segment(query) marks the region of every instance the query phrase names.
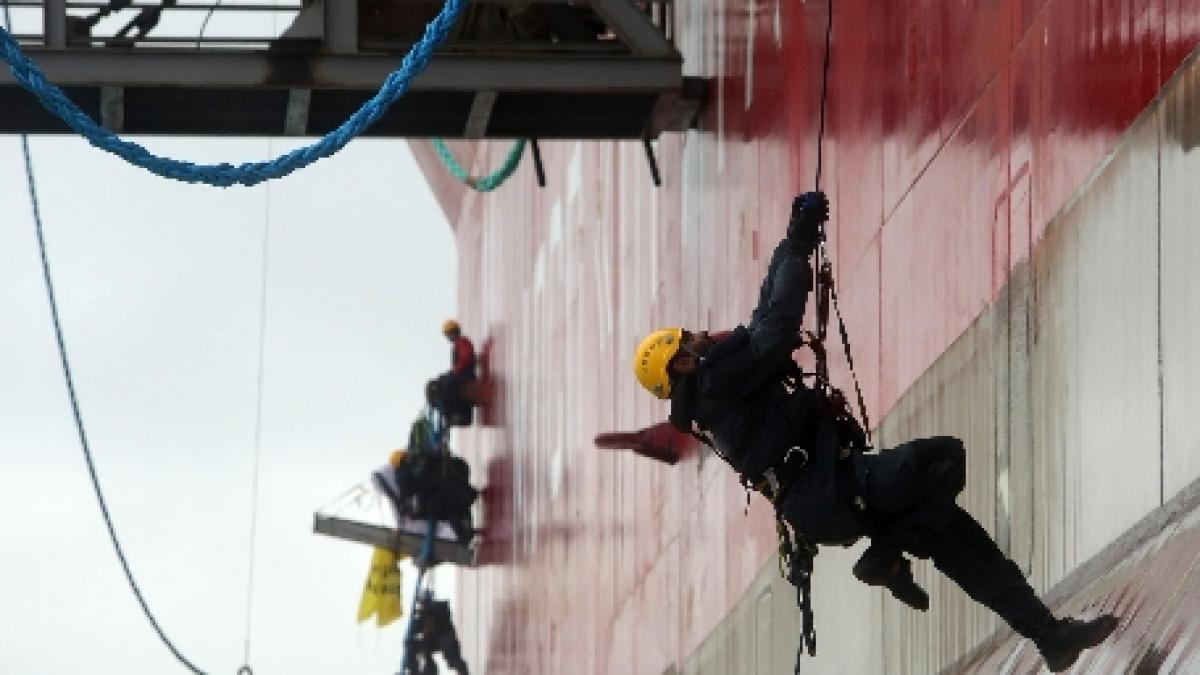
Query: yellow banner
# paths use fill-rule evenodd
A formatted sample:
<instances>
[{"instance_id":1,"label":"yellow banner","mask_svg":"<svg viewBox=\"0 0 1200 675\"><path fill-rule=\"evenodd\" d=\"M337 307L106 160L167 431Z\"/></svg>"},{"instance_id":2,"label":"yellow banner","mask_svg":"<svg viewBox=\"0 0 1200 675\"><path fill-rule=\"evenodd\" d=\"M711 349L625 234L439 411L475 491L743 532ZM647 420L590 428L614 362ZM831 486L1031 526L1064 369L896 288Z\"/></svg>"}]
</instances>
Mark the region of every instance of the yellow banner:
<instances>
[{"instance_id":1,"label":"yellow banner","mask_svg":"<svg viewBox=\"0 0 1200 675\"><path fill-rule=\"evenodd\" d=\"M360 623L369 619L372 615L376 616L378 625L385 626L403 615L402 598L402 575L397 557L392 550L376 548L374 552L369 571L360 602L357 619Z\"/></svg>"}]
</instances>

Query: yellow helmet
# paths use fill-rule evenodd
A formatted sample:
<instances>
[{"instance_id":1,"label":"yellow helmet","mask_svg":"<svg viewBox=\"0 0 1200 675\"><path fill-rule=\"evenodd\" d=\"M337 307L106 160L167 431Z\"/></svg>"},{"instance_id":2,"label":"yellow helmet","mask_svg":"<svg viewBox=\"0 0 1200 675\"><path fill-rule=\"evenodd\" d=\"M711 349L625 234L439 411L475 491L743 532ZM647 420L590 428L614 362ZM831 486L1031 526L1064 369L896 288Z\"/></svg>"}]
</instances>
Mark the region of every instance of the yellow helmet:
<instances>
[{"instance_id":1,"label":"yellow helmet","mask_svg":"<svg viewBox=\"0 0 1200 675\"><path fill-rule=\"evenodd\" d=\"M642 386L660 399L670 399L671 384L667 369L668 364L678 351L682 340L683 328L676 327L657 330L648 335L637 347L633 364L636 377Z\"/></svg>"},{"instance_id":2,"label":"yellow helmet","mask_svg":"<svg viewBox=\"0 0 1200 675\"><path fill-rule=\"evenodd\" d=\"M405 460L407 452L403 449L399 449L392 452L389 457L389 464L394 467L398 466Z\"/></svg>"},{"instance_id":3,"label":"yellow helmet","mask_svg":"<svg viewBox=\"0 0 1200 675\"><path fill-rule=\"evenodd\" d=\"M456 320L452 319L448 319L443 323L442 328L442 334L449 334L453 332L460 331L460 325Z\"/></svg>"}]
</instances>

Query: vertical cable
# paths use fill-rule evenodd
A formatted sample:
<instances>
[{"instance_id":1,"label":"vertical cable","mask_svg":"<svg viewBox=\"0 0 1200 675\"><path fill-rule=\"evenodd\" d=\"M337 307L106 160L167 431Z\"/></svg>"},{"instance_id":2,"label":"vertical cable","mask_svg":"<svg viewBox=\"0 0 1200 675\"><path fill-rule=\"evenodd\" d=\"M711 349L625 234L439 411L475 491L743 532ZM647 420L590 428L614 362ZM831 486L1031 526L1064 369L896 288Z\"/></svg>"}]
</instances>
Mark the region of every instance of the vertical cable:
<instances>
[{"instance_id":1,"label":"vertical cable","mask_svg":"<svg viewBox=\"0 0 1200 675\"><path fill-rule=\"evenodd\" d=\"M256 389L253 465L251 486L250 525L249 531L244 640L244 663L248 664L250 660L256 554L257 524L257 513L261 459L265 365L265 352L268 305L269 257L271 214L271 187L268 183L264 188L263 229L261 247L261 271ZM267 156L273 151L272 140L267 138Z\"/></svg>"},{"instance_id":2,"label":"vertical cable","mask_svg":"<svg viewBox=\"0 0 1200 675\"><path fill-rule=\"evenodd\" d=\"M833 18L833 0L829 0L828 5L824 53L820 102L819 123L817 138L817 156L815 176L815 190L820 191L823 162L823 141L826 125L826 112L828 93L828 79L830 67L831 45Z\"/></svg>"}]
</instances>

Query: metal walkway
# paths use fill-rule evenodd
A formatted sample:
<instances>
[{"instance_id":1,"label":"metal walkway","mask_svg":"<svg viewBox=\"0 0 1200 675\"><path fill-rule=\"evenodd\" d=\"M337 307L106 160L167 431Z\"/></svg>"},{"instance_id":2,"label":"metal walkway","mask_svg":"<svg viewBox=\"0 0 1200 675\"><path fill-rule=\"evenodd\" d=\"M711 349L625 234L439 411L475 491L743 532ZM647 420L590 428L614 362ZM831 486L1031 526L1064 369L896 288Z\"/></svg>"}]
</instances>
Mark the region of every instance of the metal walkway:
<instances>
[{"instance_id":1,"label":"metal walkway","mask_svg":"<svg viewBox=\"0 0 1200 675\"><path fill-rule=\"evenodd\" d=\"M442 5L435 0L303 0L289 4L144 1L11 0L16 38L52 81L106 128L122 134L316 136L328 133L372 95ZM475 0L429 68L366 135L384 137L629 139L657 137L661 132L685 130L695 118L705 89L702 80L682 77L682 58L672 43L672 0ZM60 133L68 130L16 84L7 70L0 76L0 133ZM201 24L213 27L199 37Z\"/></svg>"}]
</instances>

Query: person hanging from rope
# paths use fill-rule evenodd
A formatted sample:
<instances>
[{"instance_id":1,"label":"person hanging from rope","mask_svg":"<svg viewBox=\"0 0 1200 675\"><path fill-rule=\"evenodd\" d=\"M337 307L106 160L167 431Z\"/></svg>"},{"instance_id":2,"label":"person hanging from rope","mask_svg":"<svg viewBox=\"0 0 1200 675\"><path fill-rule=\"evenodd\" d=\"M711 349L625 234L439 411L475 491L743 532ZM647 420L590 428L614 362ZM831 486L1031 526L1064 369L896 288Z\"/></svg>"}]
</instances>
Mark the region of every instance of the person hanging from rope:
<instances>
[{"instance_id":1,"label":"person hanging from rope","mask_svg":"<svg viewBox=\"0 0 1200 675\"><path fill-rule=\"evenodd\" d=\"M452 343L452 368L427 384L426 393L428 402L441 413L448 426L469 426L473 420L473 403L464 393L464 386L471 384L477 379L477 362L474 347L471 341L462 334L460 324L452 318L443 323L442 332L446 339Z\"/></svg>"},{"instance_id":2,"label":"person hanging from rope","mask_svg":"<svg viewBox=\"0 0 1200 675\"><path fill-rule=\"evenodd\" d=\"M802 644L815 653L809 584L817 545L849 545L865 536L871 543L853 568L854 577L867 584L886 588L894 597L917 610L928 610L929 596L915 583L907 554L929 560L976 601L996 612L1020 635L1032 639L1054 673L1067 669L1084 650L1103 642L1117 625L1117 618L1106 614L1087 621L1053 616L1012 561L1002 553L985 529L955 501L965 486L965 449L960 439L949 437L920 438L877 453L868 452L866 436L839 392L829 387L805 385L804 374L792 358L814 276L810 259L822 240L829 205L823 192L809 192L794 199L787 232L774 251L749 323L722 337L676 327L654 331L636 348L633 366L639 383L658 398L671 401L670 423L705 442L738 473L743 484L764 494L775 505L786 577L797 585L805 625Z\"/></svg>"},{"instance_id":3,"label":"person hanging from rope","mask_svg":"<svg viewBox=\"0 0 1200 675\"><path fill-rule=\"evenodd\" d=\"M431 590L426 590L418 597L412 619L413 625L410 630L410 636L406 643L401 675L437 675L440 671L433 657L437 653L441 653L448 666L460 675L469 675L468 667L461 653L448 601L435 600Z\"/></svg>"}]
</instances>

